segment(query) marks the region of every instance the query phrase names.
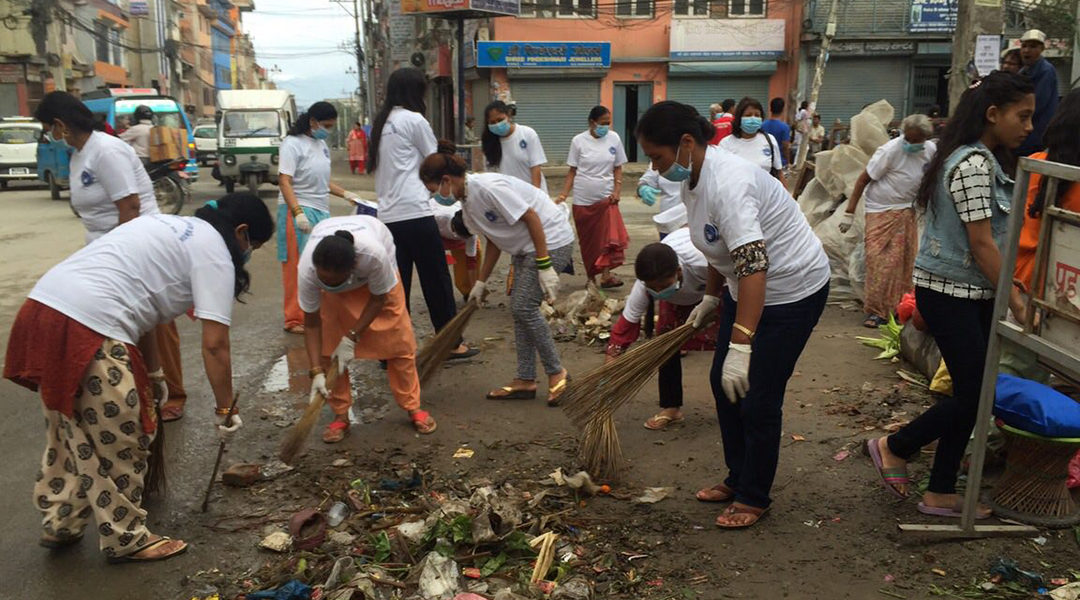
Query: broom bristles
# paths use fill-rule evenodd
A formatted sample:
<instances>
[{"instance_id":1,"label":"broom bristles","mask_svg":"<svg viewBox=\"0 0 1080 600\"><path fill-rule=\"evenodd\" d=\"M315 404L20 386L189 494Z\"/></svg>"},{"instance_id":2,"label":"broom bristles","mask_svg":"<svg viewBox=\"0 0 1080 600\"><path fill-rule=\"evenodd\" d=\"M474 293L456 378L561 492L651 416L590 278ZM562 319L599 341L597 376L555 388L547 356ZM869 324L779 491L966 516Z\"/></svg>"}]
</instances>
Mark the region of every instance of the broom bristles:
<instances>
[{"instance_id":1,"label":"broom bristles","mask_svg":"<svg viewBox=\"0 0 1080 600\"><path fill-rule=\"evenodd\" d=\"M322 394L316 394L316 398L308 404L301 418L284 439L278 457L287 464L291 464L304 445L319 417L321 410L325 403L326 399ZM331 361L330 370L326 375L326 386L328 390L332 389L339 374L339 365L336 358Z\"/></svg>"},{"instance_id":2,"label":"broom bristles","mask_svg":"<svg viewBox=\"0 0 1080 600\"><path fill-rule=\"evenodd\" d=\"M420 383L425 383L437 372L442 364L449 356L454 348L460 344L460 340L472 316L479 307L477 301L468 301L447 324L418 351L416 358L416 365Z\"/></svg>"}]
</instances>

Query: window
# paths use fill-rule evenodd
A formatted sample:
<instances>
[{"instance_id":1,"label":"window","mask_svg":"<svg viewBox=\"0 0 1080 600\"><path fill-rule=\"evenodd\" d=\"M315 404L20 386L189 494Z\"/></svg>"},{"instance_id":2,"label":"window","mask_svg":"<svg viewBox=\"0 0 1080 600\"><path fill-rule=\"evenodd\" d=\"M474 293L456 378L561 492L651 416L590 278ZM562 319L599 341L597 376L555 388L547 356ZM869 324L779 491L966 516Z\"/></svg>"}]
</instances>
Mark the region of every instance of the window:
<instances>
[{"instance_id":1,"label":"window","mask_svg":"<svg viewBox=\"0 0 1080 600\"><path fill-rule=\"evenodd\" d=\"M673 5L673 15L679 17L709 17L709 0L674 0Z\"/></svg>"},{"instance_id":2,"label":"window","mask_svg":"<svg viewBox=\"0 0 1080 600\"><path fill-rule=\"evenodd\" d=\"M105 24L101 22L96 22L94 26L95 32L95 48L96 60L107 63L111 61L111 55L109 39L109 27Z\"/></svg>"},{"instance_id":3,"label":"window","mask_svg":"<svg viewBox=\"0 0 1080 600\"><path fill-rule=\"evenodd\" d=\"M202 91L203 91L203 104L209 106L213 106L213 101L210 87L204 87Z\"/></svg>"},{"instance_id":4,"label":"window","mask_svg":"<svg viewBox=\"0 0 1080 600\"><path fill-rule=\"evenodd\" d=\"M109 29L109 42L112 49L113 57L112 64L120 66L124 66L124 50L121 45L121 32L117 29Z\"/></svg>"},{"instance_id":5,"label":"window","mask_svg":"<svg viewBox=\"0 0 1080 600\"><path fill-rule=\"evenodd\" d=\"M590 18L595 18L595 5L593 0L558 0L558 17L571 18L581 17Z\"/></svg>"},{"instance_id":6,"label":"window","mask_svg":"<svg viewBox=\"0 0 1080 600\"><path fill-rule=\"evenodd\" d=\"M728 6L728 17L765 17L766 0L727 0Z\"/></svg>"},{"instance_id":7,"label":"window","mask_svg":"<svg viewBox=\"0 0 1080 600\"><path fill-rule=\"evenodd\" d=\"M531 0L533 1L523 2L521 6L521 12L519 16L523 18L554 18L556 15L556 0Z\"/></svg>"},{"instance_id":8,"label":"window","mask_svg":"<svg viewBox=\"0 0 1080 600\"><path fill-rule=\"evenodd\" d=\"M647 18L652 16L652 0L617 0L615 8L617 16L621 18Z\"/></svg>"}]
</instances>

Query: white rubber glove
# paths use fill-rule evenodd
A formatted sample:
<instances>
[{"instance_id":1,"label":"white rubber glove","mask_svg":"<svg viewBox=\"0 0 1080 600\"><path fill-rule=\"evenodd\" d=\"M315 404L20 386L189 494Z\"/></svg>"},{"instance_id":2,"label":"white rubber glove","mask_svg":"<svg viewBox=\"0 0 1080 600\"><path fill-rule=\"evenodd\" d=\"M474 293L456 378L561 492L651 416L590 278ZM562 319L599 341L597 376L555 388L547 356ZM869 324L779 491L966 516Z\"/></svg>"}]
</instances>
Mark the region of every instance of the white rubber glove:
<instances>
[{"instance_id":1,"label":"white rubber glove","mask_svg":"<svg viewBox=\"0 0 1080 600\"><path fill-rule=\"evenodd\" d=\"M169 392L163 369L159 368L158 370L148 374L151 385L152 392L152 396L158 406L160 406L168 400Z\"/></svg>"},{"instance_id":2,"label":"white rubber glove","mask_svg":"<svg viewBox=\"0 0 1080 600\"><path fill-rule=\"evenodd\" d=\"M752 350L751 345L743 344L729 343L729 349L724 361L722 369L722 387L726 396L730 402L734 404L740 399L746 396L750 386L749 379L749 370Z\"/></svg>"},{"instance_id":3,"label":"white rubber glove","mask_svg":"<svg viewBox=\"0 0 1080 600\"><path fill-rule=\"evenodd\" d=\"M478 304L482 304L487 294L486 286L486 282L478 280L474 285L468 296L468 301L476 300Z\"/></svg>"},{"instance_id":4,"label":"white rubber glove","mask_svg":"<svg viewBox=\"0 0 1080 600\"><path fill-rule=\"evenodd\" d=\"M295 225L298 230L306 234L311 233L312 229L312 225L304 213L300 213L294 216L295 221Z\"/></svg>"},{"instance_id":5,"label":"white rubber glove","mask_svg":"<svg viewBox=\"0 0 1080 600\"><path fill-rule=\"evenodd\" d=\"M839 231L842 233L847 233L852 227L854 218L854 214L852 213L845 212L838 226Z\"/></svg>"},{"instance_id":6,"label":"white rubber glove","mask_svg":"<svg viewBox=\"0 0 1080 600\"><path fill-rule=\"evenodd\" d=\"M712 315L720 305L720 298L715 296L708 295L704 295L702 299L697 306L696 305L687 318L687 322L692 324L696 328L700 328L704 326L708 317Z\"/></svg>"},{"instance_id":7,"label":"white rubber glove","mask_svg":"<svg viewBox=\"0 0 1080 600\"><path fill-rule=\"evenodd\" d=\"M344 199L354 204L359 204L362 199L359 195L351 191L346 191L344 195Z\"/></svg>"},{"instance_id":8,"label":"white rubber glove","mask_svg":"<svg viewBox=\"0 0 1080 600\"><path fill-rule=\"evenodd\" d=\"M549 304L553 304L557 296L559 285L559 280L558 275L553 268L548 268L539 270L539 283L546 299Z\"/></svg>"},{"instance_id":9,"label":"white rubber glove","mask_svg":"<svg viewBox=\"0 0 1080 600\"><path fill-rule=\"evenodd\" d=\"M234 433L244 426L239 414L233 414L230 425L226 428L225 423L229 415L216 415L217 419L215 420L216 430L221 441L229 441Z\"/></svg>"},{"instance_id":10,"label":"white rubber glove","mask_svg":"<svg viewBox=\"0 0 1080 600\"><path fill-rule=\"evenodd\" d=\"M322 373L318 373L312 380L311 385L311 389L309 397L309 404L314 402L319 394L326 398L330 398L330 393L326 385L326 376Z\"/></svg>"},{"instance_id":11,"label":"white rubber glove","mask_svg":"<svg viewBox=\"0 0 1080 600\"><path fill-rule=\"evenodd\" d=\"M339 374L345 371L349 362L355 358L355 348L356 342L346 335L341 340L331 356L332 359L336 358L338 362L338 370ZM324 386L325 389L325 381Z\"/></svg>"}]
</instances>

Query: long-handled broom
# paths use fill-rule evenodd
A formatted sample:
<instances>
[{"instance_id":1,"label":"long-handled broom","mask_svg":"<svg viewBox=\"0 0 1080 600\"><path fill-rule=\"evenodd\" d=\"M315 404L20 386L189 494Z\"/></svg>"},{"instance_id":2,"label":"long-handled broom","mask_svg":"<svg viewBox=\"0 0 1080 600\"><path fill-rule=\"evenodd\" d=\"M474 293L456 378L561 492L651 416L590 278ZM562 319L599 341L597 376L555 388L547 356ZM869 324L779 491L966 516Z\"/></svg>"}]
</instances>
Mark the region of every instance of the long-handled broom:
<instances>
[{"instance_id":1,"label":"long-handled broom","mask_svg":"<svg viewBox=\"0 0 1080 600\"><path fill-rule=\"evenodd\" d=\"M416 358L416 363L419 379L422 384L430 379L449 356L454 348L460 344L461 337L473 314L478 310L479 306L476 301L468 301L449 322L418 351Z\"/></svg>"},{"instance_id":2,"label":"long-handled broom","mask_svg":"<svg viewBox=\"0 0 1080 600\"><path fill-rule=\"evenodd\" d=\"M316 394L315 398L309 403L300 419L284 439L279 455L280 459L287 464L291 464L309 436L312 429L318 420L322 408L327 398L320 394ZM331 360L330 368L326 374L326 390L332 390L339 375L339 364L336 357Z\"/></svg>"}]
</instances>

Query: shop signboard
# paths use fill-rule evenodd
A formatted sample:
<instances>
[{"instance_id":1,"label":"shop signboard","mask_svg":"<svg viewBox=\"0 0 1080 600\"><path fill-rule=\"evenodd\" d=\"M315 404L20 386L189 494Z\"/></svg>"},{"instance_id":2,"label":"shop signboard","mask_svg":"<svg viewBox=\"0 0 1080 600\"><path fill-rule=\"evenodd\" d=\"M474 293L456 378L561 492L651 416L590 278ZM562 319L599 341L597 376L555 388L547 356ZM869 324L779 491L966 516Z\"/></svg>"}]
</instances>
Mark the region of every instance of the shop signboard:
<instances>
[{"instance_id":1,"label":"shop signboard","mask_svg":"<svg viewBox=\"0 0 1080 600\"><path fill-rule=\"evenodd\" d=\"M952 33L956 25L959 0L911 0L909 28L910 33Z\"/></svg>"},{"instance_id":2,"label":"shop signboard","mask_svg":"<svg viewBox=\"0 0 1080 600\"><path fill-rule=\"evenodd\" d=\"M482 41L477 43L477 66L483 68L609 68L611 64L611 42L550 42L528 41Z\"/></svg>"},{"instance_id":3,"label":"shop signboard","mask_svg":"<svg viewBox=\"0 0 1080 600\"><path fill-rule=\"evenodd\" d=\"M516 16L520 14L520 0L401 0L399 5L402 13L412 15L421 14L437 16L442 13L460 13L464 12L487 13L501 15Z\"/></svg>"},{"instance_id":4,"label":"shop signboard","mask_svg":"<svg viewBox=\"0 0 1080 600\"><path fill-rule=\"evenodd\" d=\"M692 60L744 60L751 59L776 60L785 56L785 21L781 19L674 19L671 24L670 45L670 59L679 61Z\"/></svg>"}]
</instances>

